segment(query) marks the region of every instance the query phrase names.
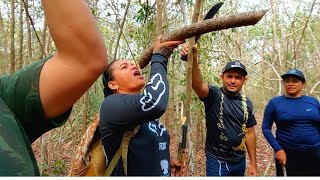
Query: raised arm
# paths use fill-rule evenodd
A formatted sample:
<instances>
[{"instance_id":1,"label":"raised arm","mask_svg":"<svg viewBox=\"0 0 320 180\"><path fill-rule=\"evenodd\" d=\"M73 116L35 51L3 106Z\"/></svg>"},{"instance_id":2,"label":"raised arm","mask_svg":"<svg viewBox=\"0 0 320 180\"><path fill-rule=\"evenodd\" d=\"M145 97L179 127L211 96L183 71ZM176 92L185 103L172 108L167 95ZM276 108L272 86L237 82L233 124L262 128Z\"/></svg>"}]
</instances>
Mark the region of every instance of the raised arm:
<instances>
[{"instance_id":1,"label":"raised arm","mask_svg":"<svg viewBox=\"0 0 320 180\"><path fill-rule=\"evenodd\" d=\"M195 92L199 98L203 98L207 97L209 92L209 88L207 84L203 82L203 80L200 69L198 63L198 50L196 45L194 45L193 48L193 58L192 77L192 87ZM180 51L180 55L183 56L188 54L188 43L184 43Z\"/></svg>"},{"instance_id":2,"label":"raised arm","mask_svg":"<svg viewBox=\"0 0 320 180\"><path fill-rule=\"evenodd\" d=\"M159 54L152 56L151 61L151 66L150 79L146 86L143 90L143 94L115 94L108 97L104 100L100 108L100 123L102 127L106 127L109 129L125 129L131 126L154 120L162 116L166 109L168 101L169 95L168 88L167 71L167 59L163 56Z\"/></svg>"},{"instance_id":3,"label":"raised arm","mask_svg":"<svg viewBox=\"0 0 320 180\"><path fill-rule=\"evenodd\" d=\"M149 80L144 89L143 90L142 94L115 94L110 96L105 99L100 108L100 124L102 127L106 127L110 129L123 129L129 126L140 124L148 121L152 121L162 116L165 111L167 107L169 95L169 86L167 76L167 62L171 55L173 49L177 47L183 41L176 41L160 42L160 37L158 37L155 42L153 54L150 62L151 64L151 70ZM108 123L106 126L102 125L104 123Z\"/></svg>"},{"instance_id":4,"label":"raised arm","mask_svg":"<svg viewBox=\"0 0 320 180\"><path fill-rule=\"evenodd\" d=\"M89 8L84 0L42 0L42 4L44 9L46 19L51 34L57 50L56 54L45 63L41 72L39 85L41 101L47 118L54 118L71 108L74 103L83 95L102 73L105 69L107 65L107 56L105 46L93 16Z\"/></svg>"}]
</instances>

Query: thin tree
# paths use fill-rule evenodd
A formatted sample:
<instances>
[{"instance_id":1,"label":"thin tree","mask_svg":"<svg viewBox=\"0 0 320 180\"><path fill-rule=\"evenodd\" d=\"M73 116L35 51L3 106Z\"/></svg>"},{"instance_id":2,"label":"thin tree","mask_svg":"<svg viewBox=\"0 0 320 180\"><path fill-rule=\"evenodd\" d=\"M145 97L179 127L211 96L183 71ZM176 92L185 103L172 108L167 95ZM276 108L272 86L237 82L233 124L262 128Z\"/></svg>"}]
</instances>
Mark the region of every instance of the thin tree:
<instances>
[{"instance_id":1,"label":"thin tree","mask_svg":"<svg viewBox=\"0 0 320 180\"><path fill-rule=\"evenodd\" d=\"M18 69L16 70L20 70L22 68L23 64L23 44L24 40L23 42L24 37L23 28L23 10L24 12L23 2L24 1L20 0L20 4L19 21L19 26L20 24L19 31L19 42L18 57L19 57L18 64L16 68Z\"/></svg>"},{"instance_id":2,"label":"thin tree","mask_svg":"<svg viewBox=\"0 0 320 180\"><path fill-rule=\"evenodd\" d=\"M10 62L9 73L11 74L15 72L15 41L14 37L15 33L15 11L14 13L15 7L15 1L13 0L10 1L11 7L11 14L10 31Z\"/></svg>"},{"instance_id":3,"label":"thin tree","mask_svg":"<svg viewBox=\"0 0 320 180\"><path fill-rule=\"evenodd\" d=\"M27 29L27 54L26 61L27 63L31 62L32 58L33 60L32 49L32 42L31 29L31 25L30 20L31 20L28 13L29 9L29 0L22 0L24 3L25 13Z\"/></svg>"},{"instance_id":4,"label":"thin tree","mask_svg":"<svg viewBox=\"0 0 320 180\"><path fill-rule=\"evenodd\" d=\"M123 30L125 21L126 21L126 19L128 12L130 6L131 0L128 0L127 3L126 9L124 14L123 17L122 23L121 23L118 37L117 38L116 45L114 53L114 58L112 59L116 59L117 55L117 51L119 46L120 40Z\"/></svg>"}]
</instances>

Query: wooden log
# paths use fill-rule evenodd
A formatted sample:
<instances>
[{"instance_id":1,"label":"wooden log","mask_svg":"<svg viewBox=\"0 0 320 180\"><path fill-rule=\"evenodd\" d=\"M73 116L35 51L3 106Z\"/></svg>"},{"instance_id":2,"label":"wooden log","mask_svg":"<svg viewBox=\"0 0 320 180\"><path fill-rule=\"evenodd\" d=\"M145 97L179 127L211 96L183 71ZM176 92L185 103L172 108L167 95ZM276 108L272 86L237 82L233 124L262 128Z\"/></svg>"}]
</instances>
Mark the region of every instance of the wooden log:
<instances>
[{"instance_id":1,"label":"wooden log","mask_svg":"<svg viewBox=\"0 0 320 180\"><path fill-rule=\"evenodd\" d=\"M254 25L261 20L264 15L266 14L267 10L262 10L256 11L247 12L231 15L224 17L218 17L201 21L181 28L169 34L165 37L162 37L162 41L183 40L190 38L197 35L201 35L209 32L238 27L245 26ZM147 48L147 50L139 57L139 65L142 69L147 66L151 58L153 50L153 44Z\"/></svg>"}]
</instances>

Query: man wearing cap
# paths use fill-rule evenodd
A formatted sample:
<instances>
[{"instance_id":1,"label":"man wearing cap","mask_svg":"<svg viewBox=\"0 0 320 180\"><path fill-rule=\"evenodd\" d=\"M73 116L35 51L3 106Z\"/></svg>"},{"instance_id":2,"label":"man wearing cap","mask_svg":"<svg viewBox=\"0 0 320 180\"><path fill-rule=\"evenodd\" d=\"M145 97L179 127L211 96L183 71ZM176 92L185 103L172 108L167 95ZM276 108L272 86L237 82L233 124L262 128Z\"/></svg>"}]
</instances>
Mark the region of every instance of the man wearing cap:
<instances>
[{"instance_id":1,"label":"man wearing cap","mask_svg":"<svg viewBox=\"0 0 320 180\"><path fill-rule=\"evenodd\" d=\"M253 112L252 102L246 97L240 94L240 91L247 78L247 74L246 67L239 61L231 61L226 64L220 77L222 84L222 88L215 86L206 84L203 80L198 64L198 56L197 47L193 45L193 59L192 82L192 88L200 99L205 104L206 123L207 132L205 154L206 152L206 176L244 176L246 166L245 149L247 149L249 155L250 163L248 170L248 175L253 176L257 176L256 153L256 139L254 129L256 122ZM188 45L185 43L180 51L181 56L188 55Z\"/></svg>"},{"instance_id":2,"label":"man wearing cap","mask_svg":"<svg viewBox=\"0 0 320 180\"><path fill-rule=\"evenodd\" d=\"M276 176L282 176L286 175L291 176L319 176L320 174L319 168L320 160L320 108L319 101L315 98L310 96L302 95L302 89L306 81L303 72L297 69L291 69L282 75L283 83L285 91L285 95L272 98L266 106L262 126L262 130L265 137L275 152L276 164ZM276 137L273 136L271 129L274 122L276 125Z\"/></svg>"}]
</instances>

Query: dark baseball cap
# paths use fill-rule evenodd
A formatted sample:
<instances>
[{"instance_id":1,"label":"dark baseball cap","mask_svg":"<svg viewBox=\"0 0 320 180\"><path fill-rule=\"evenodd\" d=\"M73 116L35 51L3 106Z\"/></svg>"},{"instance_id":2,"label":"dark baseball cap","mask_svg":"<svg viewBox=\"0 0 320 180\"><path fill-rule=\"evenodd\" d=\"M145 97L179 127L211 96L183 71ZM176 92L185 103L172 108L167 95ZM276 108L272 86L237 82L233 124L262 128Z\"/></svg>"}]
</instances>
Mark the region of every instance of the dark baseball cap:
<instances>
[{"instance_id":1,"label":"dark baseball cap","mask_svg":"<svg viewBox=\"0 0 320 180\"><path fill-rule=\"evenodd\" d=\"M282 75L281 74L282 79L284 79L288 77L289 76L295 76L299 78L301 80L303 81L301 82L305 82L305 77L302 71L299 70L295 68L288 70L287 72Z\"/></svg>"},{"instance_id":2,"label":"dark baseball cap","mask_svg":"<svg viewBox=\"0 0 320 180\"><path fill-rule=\"evenodd\" d=\"M236 61L231 61L227 63L225 67L223 69L223 73L229 70L237 68L237 69L241 70L242 73L245 77L247 74L247 73L245 65L244 65L238 60L234 60Z\"/></svg>"}]
</instances>

